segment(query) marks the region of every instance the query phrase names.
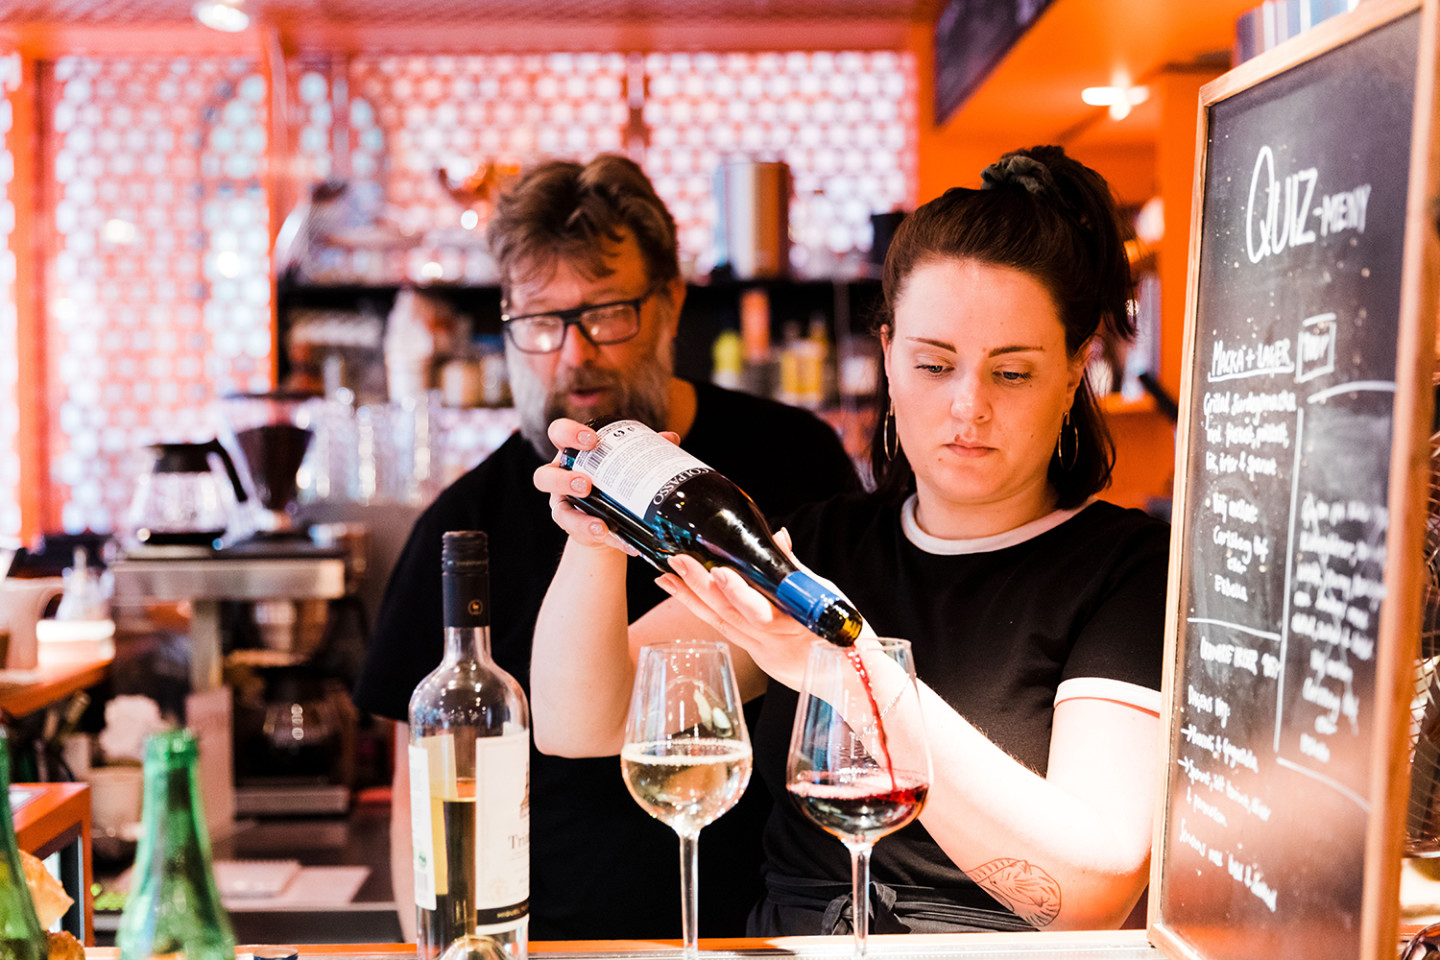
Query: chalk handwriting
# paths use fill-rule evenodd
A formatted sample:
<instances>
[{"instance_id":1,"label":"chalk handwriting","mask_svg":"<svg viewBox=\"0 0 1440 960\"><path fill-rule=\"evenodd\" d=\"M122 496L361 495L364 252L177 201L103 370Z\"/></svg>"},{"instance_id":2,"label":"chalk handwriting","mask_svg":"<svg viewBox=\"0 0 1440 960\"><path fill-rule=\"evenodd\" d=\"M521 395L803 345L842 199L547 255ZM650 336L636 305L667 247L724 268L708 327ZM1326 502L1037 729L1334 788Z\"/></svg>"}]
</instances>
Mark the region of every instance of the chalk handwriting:
<instances>
[{"instance_id":1,"label":"chalk handwriting","mask_svg":"<svg viewBox=\"0 0 1440 960\"><path fill-rule=\"evenodd\" d=\"M1252 750L1230 741L1228 737L1202 732L1192 723L1187 723L1181 731L1181 735L1185 742L1210 754L1213 759L1221 760L1231 768L1241 767L1258 773L1258 759Z\"/></svg>"},{"instance_id":2,"label":"chalk handwriting","mask_svg":"<svg viewBox=\"0 0 1440 960\"><path fill-rule=\"evenodd\" d=\"M1217 339L1213 345L1208 380L1213 383L1228 380L1293 372L1295 368L1292 356L1292 340L1287 337L1272 342L1250 345L1226 346L1223 340Z\"/></svg>"},{"instance_id":3,"label":"chalk handwriting","mask_svg":"<svg viewBox=\"0 0 1440 960\"><path fill-rule=\"evenodd\" d=\"M1295 247L1315 243L1318 235L1321 239L1350 231L1364 234L1371 184L1364 184L1324 195L1312 206L1320 176L1316 167L1311 167L1278 176L1273 150L1265 144L1258 151L1253 169L1245 215L1246 250L1250 263L1255 264L1267 257Z\"/></svg>"},{"instance_id":4,"label":"chalk handwriting","mask_svg":"<svg viewBox=\"0 0 1440 960\"><path fill-rule=\"evenodd\" d=\"M1257 263L1266 257L1292 247L1315 242L1315 232L1306 228L1306 216L1318 177L1317 170L1313 167L1289 174L1279 181L1276 176L1274 153L1267 144L1260 148L1253 171L1246 212L1246 233L1247 253L1251 263ZM1257 216L1256 201L1263 188L1261 207Z\"/></svg>"},{"instance_id":5,"label":"chalk handwriting","mask_svg":"<svg viewBox=\"0 0 1440 960\"><path fill-rule=\"evenodd\" d=\"M1330 312L1309 317L1302 320L1298 345L1299 355L1296 382L1302 383L1333 371L1335 366L1337 328L1335 322L1337 314Z\"/></svg>"},{"instance_id":6,"label":"chalk handwriting","mask_svg":"<svg viewBox=\"0 0 1440 960\"><path fill-rule=\"evenodd\" d=\"M1215 643L1204 637L1200 638L1200 653L1202 660L1227 665L1232 665L1239 669L1246 670L1254 676L1257 672L1257 663L1260 659L1259 651L1226 643ZM1273 659L1273 655L1267 654L1265 656ZM1267 677L1273 675L1266 673Z\"/></svg>"},{"instance_id":7,"label":"chalk handwriting","mask_svg":"<svg viewBox=\"0 0 1440 960\"><path fill-rule=\"evenodd\" d=\"M1216 492L1211 495L1211 503L1212 509L1218 516L1248 524L1254 524L1259 516L1259 509L1257 505L1242 498L1228 497L1222 493Z\"/></svg>"},{"instance_id":8,"label":"chalk handwriting","mask_svg":"<svg viewBox=\"0 0 1440 960\"><path fill-rule=\"evenodd\" d=\"M1220 475L1241 474L1253 482L1257 476L1277 477L1279 470L1279 464L1276 458L1255 456L1243 451L1235 455L1208 449L1205 453L1205 468L1207 472Z\"/></svg>"},{"instance_id":9,"label":"chalk handwriting","mask_svg":"<svg viewBox=\"0 0 1440 960\"><path fill-rule=\"evenodd\" d=\"M1318 211L1311 211L1320 217L1322 237L1348 230L1354 230L1359 233L1364 233L1368 199L1372 189L1370 184L1364 184L1353 189L1323 197Z\"/></svg>"},{"instance_id":10,"label":"chalk handwriting","mask_svg":"<svg viewBox=\"0 0 1440 960\"><path fill-rule=\"evenodd\" d=\"M1276 911L1277 893L1263 878L1263 874L1257 865L1236 860L1233 855L1227 853L1227 870L1232 879L1248 890L1265 904L1272 914Z\"/></svg>"},{"instance_id":11,"label":"chalk handwriting","mask_svg":"<svg viewBox=\"0 0 1440 960\"><path fill-rule=\"evenodd\" d=\"M1212 714L1220 720L1222 729L1226 727L1231 710L1230 706L1225 699L1204 693L1195 688L1193 684L1188 686L1187 693L1187 704L1200 712Z\"/></svg>"}]
</instances>

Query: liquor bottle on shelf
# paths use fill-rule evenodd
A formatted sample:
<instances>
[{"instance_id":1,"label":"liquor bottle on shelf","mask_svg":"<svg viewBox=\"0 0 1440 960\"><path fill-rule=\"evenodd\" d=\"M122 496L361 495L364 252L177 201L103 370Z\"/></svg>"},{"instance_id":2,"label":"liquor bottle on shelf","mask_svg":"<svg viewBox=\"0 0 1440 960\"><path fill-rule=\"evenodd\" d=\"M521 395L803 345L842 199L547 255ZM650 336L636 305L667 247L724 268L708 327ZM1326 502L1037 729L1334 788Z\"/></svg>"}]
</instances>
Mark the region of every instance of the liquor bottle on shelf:
<instances>
[{"instance_id":1,"label":"liquor bottle on shelf","mask_svg":"<svg viewBox=\"0 0 1440 960\"><path fill-rule=\"evenodd\" d=\"M712 345L712 367L711 382L725 389L738 390L742 388L742 374L744 363L744 346L740 335L735 329L724 329L716 338Z\"/></svg>"},{"instance_id":2,"label":"liquor bottle on shelf","mask_svg":"<svg viewBox=\"0 0 1440 960\"><path fill-rule=\"evenodd\" d=\"M826 397L825 369L828 362L829 343L822 315L818 321L813 318L808 332L802 336L798 320L785 323L785 333L780 362L780 390L777 399L789 404L815 410L823 407Z\"/></svg>"},{"instance_id":3,"label":"liquor bottle on shelf","mask_svg":"<svg viewBox=\"0 0 1440 960\"><path fill-rule=\"evenodd\" d=\"M567 498L578 508L607 522L612 530L661 571L669 572L668 557L684 552L708 567L729 566L811 631L838 646L849 646L857 639L864 624L859 613L842 595L793 564L776 543L766 520L752 499L731 481L636 420L601 420L591 423L601 440L596 448L587 451L563 450L562 465L590 477L593 491L586 498Z\"/></svg>"},{"instance_id":4,"label":"liquor bottle on shelf","mask_svg":"<svg viewBox=\"0 0 1440 960\"><path fill-rule=\"evenodd\" d=\"M443 536L442 558L445 652L441 664L418 685L409 703L411 809L419 956L421 960L479 958L522 960L527 956L529 907L528 708L523 690L490 657L489 566L486 534L478 531L450 531Z\"/></svg>"},{"instance_id":5,"label":"liquor bottle on shelf","mask_svg":"<svg viewBox=\"0 0 1440 960\"><path fill-rule=\"evenodd\" d=\"M146 744L144 760L144 791L141 834L132 876L132 890L126 902L116 938L121 960L143 960L175 956L191 960L235 960L235 940L228 916L221 904L213 872L209 835L206 831L197 771L198 743L195 734L185 729L155 733Z\"/></svg>"},{"instance_id":6,"label":"liquor bottle on shelf","mask_svg":"<svg viewBox=\"0 0 1440 960\"><path fill-rule=\"evenodd\" d=\"M832 403L837 393L837 373L833 348L824 313L815 310L811 315L806 339L812 344L814 362L818 368L814 373L814 408L822 408Z\"/></svg>"},{"instance_id":7,"label":"liquor bottle on shelf","mask_svg":"<svg viewBox=\"0 0 1440 960\"><path fill-rule=\"evenodd\" d=\"M10 763L7 738L0 730L0 960L45 960L48 955L47 938L38 920L20 859L9 799Z\"/></svg>"}]
</instances>

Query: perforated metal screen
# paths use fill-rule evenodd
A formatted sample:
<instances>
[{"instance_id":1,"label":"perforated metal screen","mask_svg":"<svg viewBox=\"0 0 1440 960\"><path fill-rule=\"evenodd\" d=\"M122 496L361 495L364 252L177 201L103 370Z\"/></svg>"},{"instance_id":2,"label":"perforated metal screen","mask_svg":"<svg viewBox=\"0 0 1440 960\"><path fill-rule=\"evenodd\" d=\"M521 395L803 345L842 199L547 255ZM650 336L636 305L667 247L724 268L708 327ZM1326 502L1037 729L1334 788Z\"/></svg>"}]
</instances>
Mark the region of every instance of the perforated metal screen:
<instances>
[{"instance_id":1,"label":"perforated metal screen","mask_svg":"<svg viewBox=\"0 0 1440 960\"><path fill-rule=\"evenodd\" d=\"M361 207L428 239L408 249L359 248L332 253L325 265L330 282L493 282L493 265L435 175L440 168L462 177L482 159L529 161L545 154L587 159L600 151L634 149L634 105L649 132L639 156L678 221L684 264L697 275L714 265L712 172L723 159L745 156L788 161L795 182L791 222L797 268L819 275L870 246L869 215L912 203L915 191L915 62L900 52L783 52L736 54L373 55L288 63L286 102L295 173L303 184L346 172ZM208 439L218 431L212 400L228 392L272 387L271 275L266 164L271 92L257 61L220 57L67 57L41 64L41 192L54 243L43 255L51 495L46 524L71 531L119 529L149 442ZM13 350L0 353L0 533L19 529L17 431ZM0 259L0 343L15 343L14 260ZM0 155L0 241L9 231L9 151ZM18 82L18 62L0 57L0 84ZM643 83L643 101L627 96Z\"/></svg>"},{"instance_id":2,"label":"perforated metal screen","mask_svg":"<svg viewBox=\"0 0 1440 960\"><path fill-rule=\"evenodd\" d=\"M64 58L44 65L41 76L47 92L43 179L56 243L45 259L45 317L51 409L50 470L65 530L113 530L121 521L148 443L215 437L210 401L222 393L271 387L272 367L268 209L263 184L267 123L267 87L252 61L214 58Z\"/></svg>"}]
</instances>

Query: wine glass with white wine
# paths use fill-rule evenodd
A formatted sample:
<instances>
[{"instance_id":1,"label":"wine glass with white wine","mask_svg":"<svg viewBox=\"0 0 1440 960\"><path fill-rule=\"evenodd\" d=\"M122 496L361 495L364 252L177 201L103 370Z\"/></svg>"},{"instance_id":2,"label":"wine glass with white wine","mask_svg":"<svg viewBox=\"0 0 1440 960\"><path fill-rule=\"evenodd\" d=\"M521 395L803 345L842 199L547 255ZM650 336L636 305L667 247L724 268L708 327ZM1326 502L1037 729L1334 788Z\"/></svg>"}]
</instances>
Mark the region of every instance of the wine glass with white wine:
<instances>
[{"instance_id":1,"label":"wine glass with white wine","mask_svg":"<svg viewBox=\"0 0 1440 960\"><path fill-rule=\"evenodd\" d=\"M682 921L685 958L692 960L698 956L698 837L701 829L734 806L750 781L752 752L728 647L720 642L677 640L641 647L620 760L626 787L643 809L675 830L680 840Z\"/></svg>"},{"instance_id":2,"label":"wine glass with white wine","mask_svg":"<svg viewBox=\"0 0 1440 960\"><path fill-rule=\"evenodd\" d=\"M931 783L931 762L925 738L910 643L894 639L860 639L847 649L817 640L811 646L797 708L787 762L787 791L805 816L846 845L852 861L852 925L856 960L866 957L869 922L869 873L871 852L876 841L918 818Z\"/></svg>"}]
</instances>

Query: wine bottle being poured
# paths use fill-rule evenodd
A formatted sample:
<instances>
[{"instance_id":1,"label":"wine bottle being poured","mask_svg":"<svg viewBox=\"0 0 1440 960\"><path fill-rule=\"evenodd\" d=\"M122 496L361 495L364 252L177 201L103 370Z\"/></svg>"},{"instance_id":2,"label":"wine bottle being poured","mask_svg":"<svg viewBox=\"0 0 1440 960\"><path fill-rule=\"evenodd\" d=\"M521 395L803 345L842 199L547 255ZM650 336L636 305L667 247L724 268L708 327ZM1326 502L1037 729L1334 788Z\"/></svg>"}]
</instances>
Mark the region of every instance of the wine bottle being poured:
<instances>
[{"instance_id":1,"label":"wine bottle being poured","mask_svg":"<svg viewBox=\"0 0 1440 960\"><path fill-rule=\"evenodd\" d=\"M774 603L819 636L841 647L853 644L862 627L862 617L842 595L795 566L781 550L759 508L737 485L638 421L602 418L590 424L600 438L595 449L581 451L569 447L562 451L562 466L586 475L592 482L592 493L584 498L566 498L582 511L606 521L613 531L662 572L670 572L668 558L683 552L709 568L720 565L734 569Z\"/></svg>"}]
</instances>

